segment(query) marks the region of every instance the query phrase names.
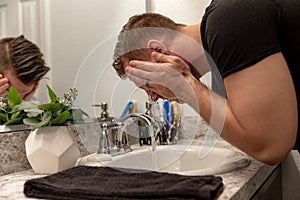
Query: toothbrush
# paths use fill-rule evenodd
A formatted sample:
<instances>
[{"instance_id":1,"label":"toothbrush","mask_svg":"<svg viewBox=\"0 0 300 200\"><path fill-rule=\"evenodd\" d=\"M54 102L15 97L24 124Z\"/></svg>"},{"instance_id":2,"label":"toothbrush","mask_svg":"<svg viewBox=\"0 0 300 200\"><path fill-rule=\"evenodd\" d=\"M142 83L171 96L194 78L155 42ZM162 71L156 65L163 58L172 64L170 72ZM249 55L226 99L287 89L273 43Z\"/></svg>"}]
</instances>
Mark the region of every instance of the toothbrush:
<instances>
[{"instance_id":1,"label":"toothbrush","mask_svg":"<svg viewBox=\"0 0 300 200\"><path fill-rule=\"evenodd\" d=\"M131 101L129 102L128 102L125 108L120 117L120 119L122 119L127 115L129 111L133 106L133 102Z\"/></svg>"},{"instance_id":2,"label":"toothbrush","mask_svg":"<svg viewBox=\"0 0 300 200\"><path fill-rule=\"evenodd\" d=\"M172 111L170 102L167 100L165 100L163 104L164 112L164 121L166 125L166 129L167 133L169 131L171 127L172 117Z\"/></svg>"}]
</instances>

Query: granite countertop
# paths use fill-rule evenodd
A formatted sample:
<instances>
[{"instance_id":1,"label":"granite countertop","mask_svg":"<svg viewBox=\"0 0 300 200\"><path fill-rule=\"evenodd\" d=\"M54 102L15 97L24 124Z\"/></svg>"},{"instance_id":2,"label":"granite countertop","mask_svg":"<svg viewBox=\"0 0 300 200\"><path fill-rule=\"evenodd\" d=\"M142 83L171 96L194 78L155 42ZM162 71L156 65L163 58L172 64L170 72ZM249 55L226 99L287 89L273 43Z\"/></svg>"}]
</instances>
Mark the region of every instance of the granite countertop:
<instances>
[{"instance_id":1,"label":"granite countertop","mask_svg":"<svg viewBox=\"0 0 300 200\"><path fill-rule=\"evenodd\" d=\"M249 199L262 184L275 168L277 166L269 166L250 158L251 160L250 165L242 169L238 170L228 173L220 175L223 179L224 187L223 191L218 198L219 199L223 200L229 199L234 200ZM25 197L23 193L23 186L26 180L41 177L46 175L37 174L30 170L22 171L5 175L0 177L0 199L31 199ZM218 146L224 146L224 141L218 144ZM229 146L226 144L225 142L225 146Z\"/></svg>"}]
</instances>

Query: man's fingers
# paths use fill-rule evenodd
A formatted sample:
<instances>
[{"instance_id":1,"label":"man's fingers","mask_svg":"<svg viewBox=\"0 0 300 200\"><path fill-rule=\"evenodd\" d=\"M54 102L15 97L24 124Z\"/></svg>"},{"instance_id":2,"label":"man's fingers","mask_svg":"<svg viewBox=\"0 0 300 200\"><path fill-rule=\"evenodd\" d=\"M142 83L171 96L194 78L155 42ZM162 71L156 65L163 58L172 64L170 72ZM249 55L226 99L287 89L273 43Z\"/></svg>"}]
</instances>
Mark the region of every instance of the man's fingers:
<instances>
[{"instance_id":1,"label":"man's fingers","mask_svg":"<svg viewBox=\"0 0 300 200\"><path fill-rule=\"evenodd\" d=\"M4 85L0 85L0 97L5 97L6 96L8 92L9 84L7 83L2 84Z\"/></svg>"},{"instance_id":2,"label":"man's fingers","mask_svg":"<svg viewBox=\"0 0 300 200\"><path fill-rule=\"evenodd\" d=\"M8 91L6 90L2 91L4 90L0 90L0 97L6 97L8 95Z\"/></svg>"},{"instance_id":3,"label":"man's fingers","mask_svg":"<svg viewBox=\"0 0 300 200\"><path fill-rule=\"evenodd\" d=\"M151 55L154 60L158 63L169 63L171 62L170 58L171 56L161 53L156 52L152 52L152 53Z\"/></svg>"},{"instance_id":4,"label":"man's fingers","mask_svg":"<svg viewBox=\"0 0 300 200\"><path fill-rule=\"evenodd\" d=\"M141 87L146 84L145 79L143 79L130 73L127 74L128 79L135 83L137 87Z\"/></svg>"},{"instance_id":5,"label":"man's fingers","mask_svg":"<svg viewBox=\"0 0 300 200\"><path fill-rule=\"evenodd\" d=\"M131 61L130 61L129 65L134 68L137 69L139 69L147 72L151 72L153 71L154 63L152 63L145 61L137 60L133 60Z\"/></svg>"},{"instance_id":6,"label":"man's fingers","mask_svg":"<svg viewBox=\"0 0 300 200\"><path fill-rule=\"evenodd\" d=\"M4 77L4 75L0 73L0 97L4 97L7 96L9 87L10 87L8 81L8 79Z\"/></svg>"}]
</instances>

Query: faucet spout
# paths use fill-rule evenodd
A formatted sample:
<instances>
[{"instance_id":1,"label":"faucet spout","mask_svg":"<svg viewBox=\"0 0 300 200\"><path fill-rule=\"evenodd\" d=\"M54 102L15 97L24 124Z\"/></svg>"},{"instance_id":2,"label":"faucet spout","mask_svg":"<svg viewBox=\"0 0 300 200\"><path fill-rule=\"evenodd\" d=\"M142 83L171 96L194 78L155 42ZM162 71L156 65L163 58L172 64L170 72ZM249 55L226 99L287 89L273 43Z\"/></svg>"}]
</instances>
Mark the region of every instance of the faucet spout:
<instances>
[{"instance_id":1,"label":"faucet spout","mask_svg":"<svg viewBox=\"0 0 300 200\"><path fill-rule=\"evenodd\" d=\"M155 135L153 127L153 121L151 117L145 114L141 113L132 113L119 120L119 122L121 122L123 126L131 124L136 120L143 122L145 123L148 128L149 134L151 137L155 137Z\"/></svg>"},{"instance_id":2,"label":"faucet spout","mask_svg":"<svg viewBox=\"0 0 300 200\"><path fill-rule=\"evenodd\" d=\"M162 127L162 124L150 116L146 114L140 113L132 113L128 115L118 121L122 123L123 127L124 126L134 123L137 120L147 128L147 136L142 136L148 138L149 136L150 143L152 146L153 150L155 150L156 144L156 142L158 138L158 134Z\"/></svg>"}]
</instances>

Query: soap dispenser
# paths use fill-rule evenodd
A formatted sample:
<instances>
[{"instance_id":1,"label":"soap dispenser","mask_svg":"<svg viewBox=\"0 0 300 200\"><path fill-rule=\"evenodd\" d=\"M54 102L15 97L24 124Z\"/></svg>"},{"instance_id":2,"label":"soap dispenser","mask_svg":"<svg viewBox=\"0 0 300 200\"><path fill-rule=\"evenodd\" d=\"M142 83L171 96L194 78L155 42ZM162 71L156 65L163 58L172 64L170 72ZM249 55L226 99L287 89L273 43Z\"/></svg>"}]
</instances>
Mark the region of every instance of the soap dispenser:
<instances>
[{"instance_id":1,"label":"soap dispenser","mask_svg":"<svg viewBox=\"0 0 300 200\"><path fill-rule=\"evenodd\" d=\"M100 117L99 119L98 117L98 122L103 122L110 123L114 121L115 119L114 117L110 117L109 115L108 108L108 104L106 102L102 102L100 105L100 106L102 110Z\"/></svg>"}]
</instances>

